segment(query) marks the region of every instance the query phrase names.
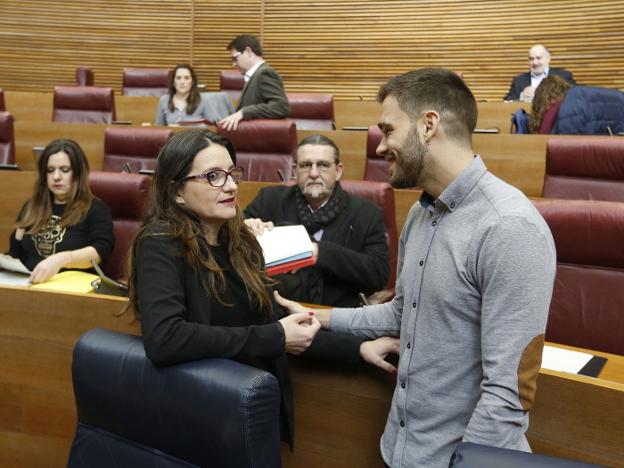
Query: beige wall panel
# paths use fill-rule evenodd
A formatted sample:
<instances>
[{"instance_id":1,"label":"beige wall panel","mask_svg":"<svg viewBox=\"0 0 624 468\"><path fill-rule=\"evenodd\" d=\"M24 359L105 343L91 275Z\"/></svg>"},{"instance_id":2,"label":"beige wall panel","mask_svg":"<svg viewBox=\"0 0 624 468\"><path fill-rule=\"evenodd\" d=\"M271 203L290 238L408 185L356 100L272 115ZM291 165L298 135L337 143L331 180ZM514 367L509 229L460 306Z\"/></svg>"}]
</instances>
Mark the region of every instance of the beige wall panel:
<instances>
[{"instance_id":1,"label":"beige wall panel","mask_svg":"<svg viewBox=\"0 0 624 468\"><path fill-rule=\"evenodd\" d=\"M94 68L96 84L120 89L122 68L126 66L147 67L168 67L187 60L197 67L201 81L212 91L218 87L218 71L231 67L225 47L235 34L248 32L262 36L266 58L283 74L288 91L332 92L338 99L373 99L379 85L392 75L423 66L444 66L462 72L478 99L499 100L505 95L512 77L527 69L527 51L531 44L542 40L553 53L553 66L572 70L579 83L624 89L624 0L578 0L386 1L350 1L262 0L236 1L180 0L174 1L86 0L79 2L56 2L41 0L1 0L0 86L12 90L49 90L56 84L73 83L75 66L84 64Z\"/></svg>"}]
</instances>

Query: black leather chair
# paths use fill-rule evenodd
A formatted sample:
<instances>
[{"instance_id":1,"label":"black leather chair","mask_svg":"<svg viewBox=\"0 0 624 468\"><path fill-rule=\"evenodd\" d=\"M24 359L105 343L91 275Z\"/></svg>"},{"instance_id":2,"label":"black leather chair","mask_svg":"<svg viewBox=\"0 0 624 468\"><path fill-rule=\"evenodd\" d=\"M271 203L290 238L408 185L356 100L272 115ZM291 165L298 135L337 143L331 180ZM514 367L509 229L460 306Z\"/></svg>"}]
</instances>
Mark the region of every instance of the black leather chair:
<instances>
[{"instance_id":1,"label":"black leather chair","mask_svg":"<svg viewBox=\"0 0 624 468\"><path fill-rule=\"evenodd\" d=\"M281 467L281 454L279 425L280 395L277 379L269 373L231 360L218 358L199 360L169 367L157 368L146 358L141 337L95 328L84 334L74 349L72 371L74 390L78 416L78 424L68 463L68 468L151 467L163 468L200 466L205 467Z\"/></svg>"},{"instance_id":2,"label":"black leather chair","mask_svg":"<svg viewBox=\"0 0 624 468\"><path fill-rule=\"evenodd\" d=\"M519 451L488 446L472 443L465 442L458 445L453 453L449 464L449 468L515 468L519 467L538 468L587 468L601 466L591 464Z\"/></svg>"}]
</instances>

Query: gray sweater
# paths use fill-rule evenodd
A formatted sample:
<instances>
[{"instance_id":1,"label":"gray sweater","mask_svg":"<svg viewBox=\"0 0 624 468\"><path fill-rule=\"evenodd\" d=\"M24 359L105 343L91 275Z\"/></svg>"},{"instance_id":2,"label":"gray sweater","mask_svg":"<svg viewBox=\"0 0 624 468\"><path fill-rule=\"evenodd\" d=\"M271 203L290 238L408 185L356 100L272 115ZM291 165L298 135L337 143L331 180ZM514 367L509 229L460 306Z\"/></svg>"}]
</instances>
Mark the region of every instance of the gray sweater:
<instances>
[{"instance_id":1,"label":"gray sweater","mask_svg":"<svg viewBox=\"0 0 624 468\"><path fill-rule=\"evenodd\" d=\"M333 309L331 329L374 338L385 335L400 336L401 350L396 387L381 444L383 459L391 467L446 467L456 445L462 440L513 449L530 450L524 434L528 426L528 413L533 401L556 266L555 248L549 228L531 203L522 193L490 174L478 156L435 201L426 193L411 210L401 236L396 296L392 302L356 309Z\"/></svg>"},{"instance_id":2,"label":"gray sweater","mask_svg":"<svg viewBox=\"0 0 624 468\"><path fill-rule=\"evenodd\" d=\"M168 109L169 94L161 96L158 107L156 117L156 125L165 125L178 124L182 121L188 121L204 119L214 122L218 121L234 112L234 108L230 98L227 94L220 92L212 92L208 93L201 93L201 102L192 114L187 114L186 110L182 110L175 108L173 112Z\"/></svg>"}]
</instances>

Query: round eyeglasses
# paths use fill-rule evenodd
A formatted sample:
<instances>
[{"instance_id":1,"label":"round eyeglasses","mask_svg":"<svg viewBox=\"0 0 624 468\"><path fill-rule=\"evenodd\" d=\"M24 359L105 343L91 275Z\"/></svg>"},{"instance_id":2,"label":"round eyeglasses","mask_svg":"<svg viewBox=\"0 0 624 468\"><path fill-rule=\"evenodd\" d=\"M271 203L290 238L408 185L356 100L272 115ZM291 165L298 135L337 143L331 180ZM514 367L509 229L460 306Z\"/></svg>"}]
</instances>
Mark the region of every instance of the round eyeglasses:
<instances>
[{"instance_id":1,"label":"round eyeglasses","mask_svg":"<svg viewBox=\"0 0 624 468\"><path fill-rule=\"evenodd\" d=\"M199 179L205 179L213 187L221 187L225 185L228 177L231 177L235 184L239 184L241 182L244 172L243 168L239 167L235 167L228 171L220 169L213 169L200 174L192 175L188 176L183 179L185 181Z\"/></svg>"}]
</instances>

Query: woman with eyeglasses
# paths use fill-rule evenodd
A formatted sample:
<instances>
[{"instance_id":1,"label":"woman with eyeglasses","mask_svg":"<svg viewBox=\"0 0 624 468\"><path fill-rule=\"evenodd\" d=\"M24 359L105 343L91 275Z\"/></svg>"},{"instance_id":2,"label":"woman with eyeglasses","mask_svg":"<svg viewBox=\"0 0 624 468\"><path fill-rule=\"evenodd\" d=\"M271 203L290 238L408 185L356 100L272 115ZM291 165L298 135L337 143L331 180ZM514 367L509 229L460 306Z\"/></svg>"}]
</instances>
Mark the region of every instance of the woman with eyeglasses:
<instances>
[{"instance_id":1,"label":"woman with eyeglasses","mask_svg":"<svg viewBox=\"0 0 624 468\"><path fill-rule=\"evenodd\" d=\"M39 157L37 166L38 174L31 197L22 208L17 218L16 228L11 235L9 255L20 260L32 272L29 280L33 283L44 282L63 269L92 269L91 261L104 262L112 251L114 243L113 224L110 210L106 204L93 196L88 185L89 167L87 160L80 146L71 139L57 139L48 144Z\"/></svg>"},{"instance_id":2,"label":"woman with eyeglasses","mask_svg":"<svg viewBox=\"0 0 624 468\"><path fill-rule=\"evenodd\" d=\"M169 80L168 93L160 98L156 116L156 125L178 125L186 123L191 124L195 123L199 126L204 125L208 122L216 122L234 112L231 100L227 94L220 92L199 92L197 75L194 69L188 64L179 64L174 69Z\"/></svg>"},{"instance_id":3,"label":"woman with eyeglasses","mask_svg":"<svg viewBox=\"0 0 624 468\"><path fill-rule=\"evenodd\" d=\"M279 379L282 396L282 433L285 440L292 441L292 395L285 352L299 354L308 348L320 326L315 317L307 312L285 316L285 312L275 302L271 291L272 281L265 275L262 251L253 233L245 226L237 205L237 184L241 181L243 170L235 166L236 158L234 147L227 138L198 129L177 134L168 141L159 154L153 180L151 209L131 249L129 272L129 304L141 326L146 354L156 366L164 366L202 358L219 357L231 358L269 371ZM354 360L360 359L356 348ZM334 348L329 353L343 350Z\"/></svg>"}]
</instances>

